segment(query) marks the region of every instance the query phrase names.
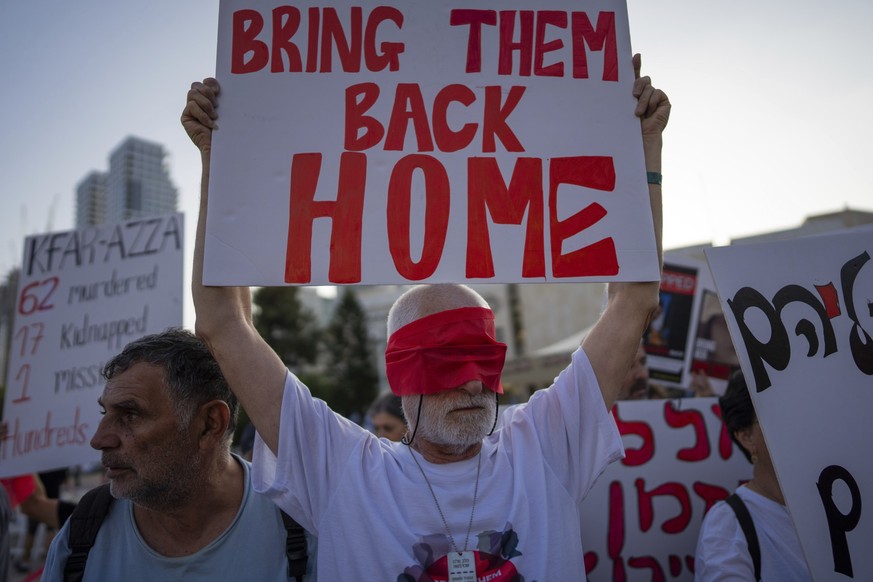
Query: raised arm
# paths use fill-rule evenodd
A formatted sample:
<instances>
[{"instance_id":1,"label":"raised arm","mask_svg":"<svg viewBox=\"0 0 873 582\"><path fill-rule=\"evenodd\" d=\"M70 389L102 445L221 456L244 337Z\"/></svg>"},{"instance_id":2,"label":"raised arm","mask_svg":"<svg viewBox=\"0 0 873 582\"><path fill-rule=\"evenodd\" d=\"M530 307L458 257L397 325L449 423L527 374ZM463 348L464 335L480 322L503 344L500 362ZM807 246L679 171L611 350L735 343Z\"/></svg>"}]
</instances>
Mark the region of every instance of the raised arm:
<instances>
[{"instance_id":1,"label":"raised arm","mask_svg":"<svg viewBox=\"0 0 873 582\"><path fill-rule=\"evenodd\" d=\"M201 195L195 246L192 279L192 291L196 315L195 331L209 346L229 384L267 445L275 453L278 448L279 417L286 371L284 364L257 332L252 321L251 295L248 287L207 287L203 285L203 273L212 132L216 127L219 86L217 80L209 78L192 84L181 119L182 125L201 153L202 168Z\"/></svg>"},{"instance_id":2,"label":"raised arm","mask_svg":"<svg viewBox=\"0 0 873 582\"><path fill-rule=\"evenodd\" d=\"M660 281L636 283L613 283L609 285L607 307L595 326L583 341L583 346L596 374L606 406L610 409L615 401L625 375L631 366L643 333L658 305ZM641 55L635 55L633 59L636 80L633 89L633 94L638 100L636 115L640 117L646 168L647 172L661 173L662 133L667 124L671 106L666 94L661 90L653 88L649 77L640 77ZM661 185L649 183L649 194L660 266L662 259L662 228Z\"/></svg>"}]
</instances>

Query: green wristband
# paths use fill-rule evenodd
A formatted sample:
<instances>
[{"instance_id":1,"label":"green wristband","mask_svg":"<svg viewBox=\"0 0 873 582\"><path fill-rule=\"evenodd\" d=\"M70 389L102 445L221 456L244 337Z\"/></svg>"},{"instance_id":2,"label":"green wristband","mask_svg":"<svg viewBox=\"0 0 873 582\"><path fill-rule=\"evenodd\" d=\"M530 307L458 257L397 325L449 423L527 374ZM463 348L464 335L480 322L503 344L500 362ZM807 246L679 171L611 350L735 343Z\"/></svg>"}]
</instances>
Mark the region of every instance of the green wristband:
<instances>
[{"instance_id":1,"label":"green wristband","mask_svg":"<svg viewBox=\"0 0 873 582\"><path fill-rule=\"evenodd\" d=\"M662 183L662 174L658 172L647 171L647 180L648 184L656 185L660 186Z\"/></svg>"}]
</instances>

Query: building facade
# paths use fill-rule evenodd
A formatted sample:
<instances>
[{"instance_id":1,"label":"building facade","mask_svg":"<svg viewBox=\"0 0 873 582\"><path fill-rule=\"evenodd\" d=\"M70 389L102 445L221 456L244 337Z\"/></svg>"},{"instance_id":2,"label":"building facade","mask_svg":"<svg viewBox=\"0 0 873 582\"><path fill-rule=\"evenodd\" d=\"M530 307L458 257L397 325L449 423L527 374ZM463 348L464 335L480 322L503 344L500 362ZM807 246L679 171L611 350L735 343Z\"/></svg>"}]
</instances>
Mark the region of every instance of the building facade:
<instances>
[{"instance_id":1,"label":"building facade","mask_svg":"<svg viewBox=\"0 0 873 582\"><path fill-rule=\"evenodd\" d=\"M120 222L140 217L160 215L177 211L178 191L171 181L165 162L165 151L162 145L133 137L127 137L110 155L110 165L106 183L106 222Z\"/></svg>"}]
</instances>

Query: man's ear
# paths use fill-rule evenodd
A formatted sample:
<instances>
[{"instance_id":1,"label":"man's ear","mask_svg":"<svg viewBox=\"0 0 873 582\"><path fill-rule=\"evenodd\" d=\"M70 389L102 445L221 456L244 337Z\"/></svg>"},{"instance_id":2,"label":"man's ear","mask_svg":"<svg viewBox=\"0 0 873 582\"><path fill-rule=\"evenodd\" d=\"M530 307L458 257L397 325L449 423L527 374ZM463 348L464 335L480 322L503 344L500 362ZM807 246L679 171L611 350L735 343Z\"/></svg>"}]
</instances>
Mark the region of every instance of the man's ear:
<instances>
[{"instance_id":1,"label":"man's ear","mask_svg":"<svg viewBox=\"0 0 873 582\"><path fill-rule=\"evenodd\" d=\"M201 421L199 438L202 445L208 444L213 447L215 442L221 442L224 440L226 431L229 424L230 414L229 407L224 401L218 400L213 400L202 405L198 415Z\"/></svg>"}]
</instances>

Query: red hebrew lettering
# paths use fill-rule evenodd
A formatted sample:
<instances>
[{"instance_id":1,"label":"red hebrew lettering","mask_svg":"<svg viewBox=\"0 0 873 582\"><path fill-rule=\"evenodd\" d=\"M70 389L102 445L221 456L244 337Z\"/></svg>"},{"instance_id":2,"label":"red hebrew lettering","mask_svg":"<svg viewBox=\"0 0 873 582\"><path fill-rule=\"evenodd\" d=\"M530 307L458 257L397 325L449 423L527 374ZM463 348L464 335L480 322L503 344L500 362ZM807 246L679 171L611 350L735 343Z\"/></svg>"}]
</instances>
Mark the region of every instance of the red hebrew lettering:
<instances>
[{"instance_id":1,"label":"red hebrew lettering","mask_svg":"<svg viewBox=\"0 0 873 582\"><path fill-rule=\"evenodd\" d=\"M685 560L688 571L693 574L695 572L694 563L694 556L686 555Z\"/></svg>"},{"instance_id":2,"label":"red hebrew lettering","mask_svg":"<svg viewBox=\"0 0 873 582\"><path fill-rule=\"evenodd\" d=\"M288 58L288 71L295 72L302 72L302 62L299 49L291 40L298 30L300 23L300 11L296 8L288 5L276 7L272 12L272 26L273 30L271 54L271 72L277 73L285 71L282 53Z\"/></svg>"},{"instance_id":3,"label":"red hebrew lettering","mask_svg":"<svg viewBox=\"0 0 873 582\"><path fill-rule=\"evenodd\" d=\"M832 282L825 285L814 285L815 288L822 300L828 318L832 319L840 315L841 313L838 294L834 285Z\"/></svg>"},{"instance_id":4,"label":"red hebrew lettering","mask_svg":"<svg viewBox=\"0 0 873 582\"><path fill-rule=\"evenodd\" d=\"M598 16L596 31L592 26L587 13L583 12L573 12L572 17L572 23L571 27L573 42L573 78L588 78L588 66L586 50L586 44L593 51L603 51L603 81L618 81L618 63L616 43L615 16L613 12L601 12Z\"/></svg>"},{"instance_id":5,"label":"red hebrew lettering","mask_svg":"<svg viewBox=\"0 0 873 582\"><path fill-rule=\"evenodd\" d=\"M729 459L733 451L733 443L731 439L727 425L723 422L720 408L717 403L710 406L713 413L721 422L721 426L719 438L719 454L722 459Z\"/></svg>"},{"instance_id":6,"label":"red hebrew lettering","mask_svg":"<svg viewBox=\"0 0 873 582\"><path fill-rule=\"evenodd\" d=\"M696 442L694 446L681 449L677 453L677 459L689 462L695 462L704 460L710 456L710 447L704 419L700 411L692 409L686 410L676 410L671 401L667 401L664 406L664 415L666 423L673 428L681 428L690 425L694 426L696 438Z\"/></svg>"},{"instance_id":7,"label":"red hebrew lettering","mask_svg":"<svg viewBox=\"0 0 873 582\"><path fill-rule=\"evenodd\" d=\"M624 421L619 417L618 406L614 406L612 411L618 430L622 436L630 434L638 436L642 439L642 443L640 447L636 449L625 448L625 458L621 461L624 466L638 466L647 463L653 456L655 452L655 448L653 432L652 428L646 423L642 421Z\"/></svg>"},{"instance_id":8,"label":"red hebrew lettering","mask_svg":"<svg viewBox=\"0 0 873 582\"><path fill-rule=\"evenodd\" d=\"M560 62L544 66L545 54L563 48L563 41L558 39L546 42L546 27L553 26L566 29L568 24L567 12L544 10L537 12L534 74L538 76L545 76L560 77L564 76L564 64Z\"/></svg>"},{"instance_id":9,"label":"red hebrew lettering","mask_svg":"<svg viewBox=\"0 0 873 582\"><path fill-rule=\"evenodd\" d=\"M694 491L700 498L704 500L705 504L704 514L717 502L726 499L729 495L729 491L721 486L696 481L692 486Z\"/></svg>"},{"instance_id":10,"label":"red hebrew lettering","mask_svg":"<svg viewBox=\"0 0 873 582\"><path fill-rule=\"evenodd\" d=\"M638 496L640 527L643 532L648 531L652 526L654 518L653 498L657 496L672 496L680 503L680 512L674 517L663 522L661 529L666 533L677 533L685 530L690 522L692 513L689 494L683 484L676 482L668 482L657 487L650 492L645 492L645 479L636 479L635 484Z\"/></svg>"},{"instance_id":11,"label":"red hebrew lettering","mask_svg":"<svg viewBox=\"0 0 873 582\"><path fill-rule=\"evenodd\" d=\"M433 151L433 142L431 136L427 113L419 85L415 84L401 83L396 88L394 105L390 118L385 145L385 150L392 150L399 151L403 149L407 127L412 122L419 152Z\"/></svg>"},{"instance_id":12,"label":"red hebrew lettering","mask_svg":"<svg viewBox=\"0 0 873 582\"><path fill-rule=\"evenodd\" d=\"M518 75L523 76L531 76L533 57L534 15L534 11L518 11L520 22L520 41L514 42L515 17L516 11L500 11L498 75L511 75L513 71L513 53L517 51L519 55L519 66Z\"/></svg>"},{"instance_id":13,"label":"red hebrew lettering","mask_svg":"<svg viewBox=\"0 0 873 582\"><path fill-rule=\"evenodd\" d=\"M468 216L466 274L467 278L488 278L494 276L494 271L487 217L488 212L496 224L521 224L527 210L527 225L522 273L523 277L545 277L545 258L543 224L542 160L538 158L519 158L515 164L508 189L503 179L495 158L469 158L468 163Z\"/></svg>"},{"instance_id":14,"label":"red hebrew lettering","mask_svg":"<svg viewBox=\"0 0 873 582\"><path fill-rule=\"evenodd\" d=\"M432 275L439 264L445 243L450 210L450 187L447 174L440 162L431 156L412 154L400 159L392 172L389 183L387 206L388 239L390 251L398 274L410 280L422 280ZM414 170L421 170L424 176L426 205L425 214L424 242L420 261L416 264L411 257L410 241L411 181Z\"/></svg>"},{"instance_id":15,"label":"red hebrew lettering","mask_svg":"<svg viewBox=\"0 0 873 582\"><path fill-rule=\"evenodd\" d=\"M263 42L256 39L263 28L264 23L262 15L255 10L245 9L233 12L231 60L231 74L244 74L259 71L266 65L269 59L269 51L267 45ZM246 56L252 53L250 58L246 62Z\"/></svg>"},{"instance_id":16,"label":"red hebrew lettering","mask_svg":"<svg viewBox=\"0 0 873 582\"><path fill-rule=\"evenodd\" d=\"M474 139L478 126L474 123L465 124L459 131L452 131L448 124L447 117L447 111L450 104L454 102L467 106L471 105L476 99L475 93L466 86L457 84L447 86L440 90L434 101L432 122L435 141L439 150L445 152L453 152L467 147Z\"/></svg>"},{"instance_id":17,"label":"red hebrew lettering","mask_svg":"<svg viewBox=\"0 0 873 582\"><path fill-rule=\"evenodd\" d=\"M612 578L613 582L626 582L626 576L623 561L620 554L623 550L625 535L624 498L622 484L618 481L612 481L609 487L609 521L607 537L607 553L613 561L613 573Z\"/></svg>"},{"instance_id":18,"label":"red hebrew lettering","mask_svg":"<svg viewBox=\"0 0 873 582\"><path fill-rule=\"evenodd\" d=\"M599 561L597 553L592 551L584 552L584 562L586 575L589 575L596 567Z\"/></svg>"},{"instance_id":19,"label":"red hebrew lettering","mask_svg":"<svg viewBox=\"0 0 873 582\"><path fill-rule=\"evenodd\" d=\"M333 201L315 201L315 196L321 165L321 153L294 154L292 161L290 195L290 214L286 255L285 283L308 283L311 279L311 245L313 221L320 216L332 218L330 250L329 280L333 283L355 283L361 280L361 238L363 205L366 176L366 155L358 153L345 152L341 155L337 199Z\"/></svg>"},{"instance_id":20,"label":"red hebrew lettering","mask_svg":"<svg viewBox=\"0 0 873 582\"><path fill-rule=\"evenodd\" d=\"M619 558L623 548L625 535L624 498L622 484L618 481L612 481L609 486L609 521L607 543L607 547L609 556L614 559Z\"/></svg>"},{"instance_id":21,"label":"red hebrew lettering","mask_svg":"<svg viewBox=\"0 0 873 582\"><path fill-rule=\"evenodd\" d=\"M350 11L351 39L346 38L342 23L340 21L335 8L325 7L323 11L324 20L321 41L321 72L332 72L332 45L336 48L343 72L360 72L362 48L362 7L351 7Z\"/></svg>"},{"instance_id":22,"label":"red hebrew lettering","mask_svg":"<svg viewBox=\"0 0 873 582\"><path fill-rule=\"evenodd\" d=\"M466 73L476 73L481 72L481 51L482 29L482 24L493 26L497 23L496 11L490 10L460 9L452 9L450 15L450 26L458 26L469 25L469 30L467 51L466 68Z\"/></svg>"},{"instance_id":23,"label":"red hebrew lettering","mask_svg":"<svg viewBox=\"0 0 873 582\"><path fill-rule=\"evenodd\" d=\"M681 558L675 554L671 554L668 558L670 572L673 577L678 577L681 572L682 568Z\"/></svg>"},{"instance_id":24,"label":"red hebrew lettering","mask_svg":"<svg viewBox=\"0 0 873 582\"><path fill-rule=\"evenodd\" d=\"M384 42L379 45L382 53L376 51L377 42L376 38L379 25L388 20L392 21L398 29L402 28L404 19L401 11L391 7L380 6L373 9L369 16L365 32L364 54L368 69L374 72L381 71L388 67L390 71L399 71L399 56L405 49L404 43L396 42Z\"/></svg>"},{"instance_id":25,"label":"red hebrew lettering","mask_svg":"<svg viewBox=\"0 0 873 582\"><path fill-rule=\"evenodd\" d=\"M612 157L580 156L577 157L555 158L551 159L549 182L550 186L549 198L551 252L554 277L567 277L605 275L616 275L619 269L615 247L612 236L566 254L562 254L562 241L588 228L606 216L606 210L599 204L593 203L564 220L559 220L557 208L558 189L561 184L568 184L605 191L613 191L615 186L615 173Z\"/></svg>"},{"instance_id":26,"label":"red hebrew lettering","mask_svg":"<svg viewBox=\"0 0 873 582\"><path fill-rule=\"evenodd\" d=\"M506 103L502 103L502 99L504 88L500 86L487 86L485 94L483 128L483 153L492 153L496 151L495 137L499 138L507 152L523 152L524 148L506 122L506 120L518 104L525 91L525 87L517 86L511 87L506 99Z\"/></svg>"},{"instance_id":27,"label":"red hebrew lettering","mask_svg":"<svg viewBox=\"0 0 873 582\"><path fill-rule=\"evenodd\" d=\"M374 105L380 94L379 86L374 83L364 83L347 87L345 94L345 131L344 146L347 151L363 151L379 143L384 135L384 129L381 123L373 117L363 114ZM358 136L360 129L364 130L363 135Z\"/></svg>"},{"instance_id":28,"label":"red hebrew lettering","mask_svg":"<svg viewBox=\"0 0 873 582\"><path fill-rule=\"evenodd\" d=\"M628 560L628 564L630 567L640 569L647 568L651 570L651 582L664 582L665 578L663 570L657 560L652 556L645 556L641 557L632 557Z\"/></svg>"}]
</instances>

